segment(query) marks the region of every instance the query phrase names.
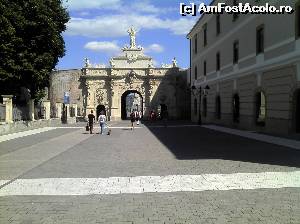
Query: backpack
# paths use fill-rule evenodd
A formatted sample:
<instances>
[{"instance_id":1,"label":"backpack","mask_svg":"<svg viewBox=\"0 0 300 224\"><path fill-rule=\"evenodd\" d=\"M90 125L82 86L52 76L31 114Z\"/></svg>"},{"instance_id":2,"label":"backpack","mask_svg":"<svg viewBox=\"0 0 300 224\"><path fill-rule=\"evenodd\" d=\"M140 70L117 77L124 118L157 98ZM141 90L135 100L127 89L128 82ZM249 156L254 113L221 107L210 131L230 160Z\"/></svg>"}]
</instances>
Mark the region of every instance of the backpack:
<instances>
[{"instance_id":1,"label":"backpack","mask_svg":"<svg viewBox=\"0 0 300 224\"><path fill-rule=\"evenodd\" d=\"M105 119L104 115L100 115L99 118L99 122L101 123L105 122Z\"/></svg>"}]
</instances>

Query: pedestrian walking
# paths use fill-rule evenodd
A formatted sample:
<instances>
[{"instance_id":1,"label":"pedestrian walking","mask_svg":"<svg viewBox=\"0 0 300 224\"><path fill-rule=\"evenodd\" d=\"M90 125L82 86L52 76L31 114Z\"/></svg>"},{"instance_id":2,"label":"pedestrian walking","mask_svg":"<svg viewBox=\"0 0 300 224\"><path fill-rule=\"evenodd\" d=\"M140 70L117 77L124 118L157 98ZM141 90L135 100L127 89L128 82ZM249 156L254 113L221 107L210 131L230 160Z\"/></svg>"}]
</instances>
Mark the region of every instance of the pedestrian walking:
<instances>
[{"instance_id":1,"label":"pedestrian walking","mask_svg":"<svg viewBox=\"0 0 300 224\"><path fill-rule=\"evenodd\" d=\"M91 135L93 130L93 125L95 121L95 117L93 113L93 110L91 110L91 112L88 116L88 120L90 133Z\"/></svg>"},{"instance_id":2,"label":"pedestrian walking","mask_svg":"<svg viewBox=\"0 0 300 224\"><path fill-rule=\"evenodd\" d=\"M136 119L135 116L135 112L134 109L130 115L131 125L131 130L134 130L134 123Z\"/></svg>"},{"instance_id":3,"label":"pedestrian walking","mask_svg":"<svg viewBox=\"0 0 300 224\"><path fill-rule=\"evenodd\" d=\"M137 113L137 125L139 125L141 121L142 117L142 113L143 112L139 111Z\"/></svg>"},{"instance_id":4,"label":"pedestrian walking","mask_svg":"<svg viewBox=\"0 0 300 224\"><path fill-rule=\"evenodd\" d=\"M139 124L139 113L136 109L135 111L135 119L138 126Z\"/></svg>"},{"instance_id":5,"label":"pedestrian walking","mask_svg":"<svg viewBox=\"0 0 300 224\"><path fill-rule=\"evenodd\" d=\"M99 117L98 116L98 121L100 125L100 134L103 135L103 132L105 128L106 118L105 113L104 115L104 111L101 111Z\"/></svg>"}]
</instances>

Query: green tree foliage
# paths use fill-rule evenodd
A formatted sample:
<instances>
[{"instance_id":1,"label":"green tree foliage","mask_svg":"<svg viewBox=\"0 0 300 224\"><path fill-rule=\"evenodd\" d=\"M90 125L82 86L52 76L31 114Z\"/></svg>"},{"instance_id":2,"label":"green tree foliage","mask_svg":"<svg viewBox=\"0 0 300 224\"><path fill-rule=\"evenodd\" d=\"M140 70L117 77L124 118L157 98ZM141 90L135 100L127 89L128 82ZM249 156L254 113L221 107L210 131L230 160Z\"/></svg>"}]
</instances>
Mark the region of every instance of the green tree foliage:
<instances>
[{"instance_id":1,"label":"green tree foliage","mask_svg":"<svg viewBox=\"0 0 300 224\"><path fill-rule=\"evenodd\" d=\"M59 58L64 56L65 48L62 32L66 30L66 24L69 20L69 15L67 11L62 5L62 0L0 0L0 90L0 94L17 94L21 86L30 89L32 97L38 97L37 93L49 84L49 75L51 71L57 63Z\"/></svg>"}]
</instances>

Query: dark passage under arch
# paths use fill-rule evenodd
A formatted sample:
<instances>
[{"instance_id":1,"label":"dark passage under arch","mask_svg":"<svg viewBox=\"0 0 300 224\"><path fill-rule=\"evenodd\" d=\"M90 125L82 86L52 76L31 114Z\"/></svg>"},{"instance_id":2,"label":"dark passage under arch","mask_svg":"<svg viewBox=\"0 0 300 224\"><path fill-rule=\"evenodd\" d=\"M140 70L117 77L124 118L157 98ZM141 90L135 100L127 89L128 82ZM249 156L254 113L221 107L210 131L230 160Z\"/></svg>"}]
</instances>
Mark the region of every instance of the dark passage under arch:
<instances>
[{"instance_id":1,"label":"dark passage under arch","mask_svg":"<svg viewBox=\"0 0 300 224\"><path fill-rule=\"evenodd\" d=\"M128 102L127 103L126 99L129 94L138 94L138 95L140 99L139 103L136 105L134 105L134 108L131 108L142 112L143 115L143 98L141 94L136 90L128 90L124 92L121 97L121 119L124 120L128 119L128 107L126 106Z\"/></svg>"}]
</instances>

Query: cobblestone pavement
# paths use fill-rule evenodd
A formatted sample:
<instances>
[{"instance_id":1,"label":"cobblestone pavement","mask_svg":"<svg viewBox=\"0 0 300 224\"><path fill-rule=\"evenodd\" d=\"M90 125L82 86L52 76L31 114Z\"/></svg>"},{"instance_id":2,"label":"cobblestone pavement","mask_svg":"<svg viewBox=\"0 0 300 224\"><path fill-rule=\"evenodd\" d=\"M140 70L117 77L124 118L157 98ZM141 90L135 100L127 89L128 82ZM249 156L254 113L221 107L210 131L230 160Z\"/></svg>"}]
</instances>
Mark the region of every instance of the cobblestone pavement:
<instances>
[{"instance_id":1,"label":"cobblestone pavement","mask_svg":"<svg viewBox=\"0 0 300 224\"><path fill-rule=\"evenodd\" d=\"M141 128L131 131L128 122L113 122L110 126L115 127L110 136L96 134L90 135L85 132L83 123L69 128L56 129L37 134L11 140L0 143L0 196L0 223L40 224L61 223L189 223L257 223L300 224L300 176L300 151L219 132L195 126L181 126L187 124L182 122L176 127L164 127L160 125L140 126ZM117 180L146 178L149 182L149 176L160 177L155 180L157 192L140 192L127 184L133 193L126 193L125 187ZM72 195L72 191L79 192L88 185L78 183L83 179L98 181L115 179L110 186L90 185L93 194ZM169 192L161 192L166 180L171 175L177 185L171 185ZM195 181L188 185L188 181L179 178L190 177L195 178L207 178L199 182ZM234 188L210 187L220 182L225 186L239 186ZM121 192L112 194L114 188ZM184 182L187 187L180 190ZM282 179L281 173L288 179ZM203 190L194 191L197 187ZM27 195L29 188L32 192ZM271 172L275 172L273 177Z\"/></svg>"}]
</instances>

